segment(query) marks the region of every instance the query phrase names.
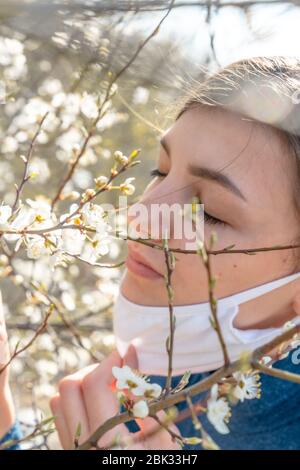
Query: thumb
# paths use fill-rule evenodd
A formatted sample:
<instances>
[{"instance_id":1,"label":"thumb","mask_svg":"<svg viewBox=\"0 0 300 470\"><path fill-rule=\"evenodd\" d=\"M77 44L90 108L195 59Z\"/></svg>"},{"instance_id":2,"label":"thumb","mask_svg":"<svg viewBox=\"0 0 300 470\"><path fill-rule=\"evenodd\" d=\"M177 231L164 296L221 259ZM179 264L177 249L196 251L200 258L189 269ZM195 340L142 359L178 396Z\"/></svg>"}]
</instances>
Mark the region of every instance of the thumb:
<instances>
[{"instance_id":1,"label":"thumb","mask_svg":"<svg viewBox=\"0 0 300 470\"><path fill-rule=\"evenodd\" d=\"M126 365L134 369L137 369L138 371L139 366L137 354L135 347L131 344L128 348L128 349L123 359L122 366Z\"/></svg>"}]
</instances>

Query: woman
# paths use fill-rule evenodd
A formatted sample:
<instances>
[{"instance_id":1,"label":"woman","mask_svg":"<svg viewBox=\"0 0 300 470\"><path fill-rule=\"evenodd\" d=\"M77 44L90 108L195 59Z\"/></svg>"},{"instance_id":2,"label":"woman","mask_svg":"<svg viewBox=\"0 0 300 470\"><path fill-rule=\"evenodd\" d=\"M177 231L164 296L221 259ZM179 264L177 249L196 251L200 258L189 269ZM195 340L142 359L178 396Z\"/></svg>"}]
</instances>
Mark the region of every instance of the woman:
<instances>
[{"instance_id":1,"label":"woman","mask_svg":"<svg viewBox=\"0 0 300 470\"><path fill-rule=\"evenodd\" d=\"M216 250L232 245L237 249L299 244L300 186L300 115L297 96L300 86L300 60L286 57L258 57L237 62L223 69L192 90L178 114L174 124L163 137L154 178L145 190L140 202L149 208L154 203L188 203L194 195L199 197L205 208L205 241L209 240L213 230L217 235ZM111 391L112 367L127 364L151 375L151 380L164 386L167 360L163 328L168 324L168 301L165 282L166 268L163 251L129 240L127 263L114 316L114 323L118 349L99 365L94 365L65 378L59 384L58 394L50 401L63 449L72 447L77 426L81 423L81 441L85 440L99 425L119 410L115 394ZM235 360L244 349L252 350L279 334L286 322L300 318L299 254L297 249L256 252L255 257L239 253L218 255L211 258L212 270L217 279L214 291L229 344L229 358ZM176 253L176 264L172 277L175 311L179 318L175 333L174 373L172 385L177 385L184 370L191 369L190 384L195 383L213 372L222 362L222 351L213 330L207 326L209 312L207 270L197 254ZM204 414L199 415L204 428L222 449L300 449L300 395L296 384L266 376L261 376L262 397L256 400L246 400L233 408L229 434L218 433ZM177 449L168 432L162 429L131 448ZM103 437L99 445L108 445L117 432L124 438L136 430L132 424L120 426ZM195 435L191 418L187 418L172 427L173 431L185 437ZM274 365L286 371L298 372L298 366L288 357ZM174 239L170 228L169 248L186 248L186 239ZM145 418L140 435L157 425L151 418ZM147 344L147 317L154 332ZM177 406L181 411L187 405L181 404ZM122 359L129 343L132 345Z\"/></svg>"}]
</instances>

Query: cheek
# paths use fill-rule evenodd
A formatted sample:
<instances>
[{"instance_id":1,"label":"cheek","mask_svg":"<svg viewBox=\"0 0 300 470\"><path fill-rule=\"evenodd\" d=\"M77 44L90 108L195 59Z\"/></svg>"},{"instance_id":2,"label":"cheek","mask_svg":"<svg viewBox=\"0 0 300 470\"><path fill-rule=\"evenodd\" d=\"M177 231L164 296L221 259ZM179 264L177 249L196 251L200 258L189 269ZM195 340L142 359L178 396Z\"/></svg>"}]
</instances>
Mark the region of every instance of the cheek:
<instances>
[{"instance_id":1,"label":"cheek","mask_svg":"<svg viewBox=\"0 0 300 470\"><path fill-rule=\"evenodd\" d=\"M234 254L232 255L228 254L222 255L210 255L211 274L215 277L217 282L216 286L216 290L219 290L222 286L226 289L232 285L239 284L239 278L248 277L251 269L248 265L247 261L240 257L245 255ZM182 284L191 288L195 288L201 286L208 286L208 278L207 269L204 264L201 257L197 255L181 255L179 259L177 255L176 271L174 274L174 281L177 285Z\"/></svg>"},{"instance_id":2,"label":"cheek","mask_svg":"<svg viewBox=\"0 0 300 470\"><path fill-rule=\"evenodd\" d=\"M205 221L204 226L204 239L207 246L209 246L210 240L213 233L216 234L216 240L213 245L212 250L221 250L229 246L234 244L239 245L243 244L243 240L242 236L238 231L233 229L230 225L212 225Z\"/></svg>"},{"instance_id":3,"label":"cheek","mask_svg":"<svg viewBox=\"0 0 300 470\"><path fill-rule=\"evenodd\" d=\"M206 281L207 277L205 268L201 258L197 255L192 255L176 254L177 261L176 262L174 274L174 280L175 282L184 284L186 286L197 285Z\"/></svg>"}]
</instances>

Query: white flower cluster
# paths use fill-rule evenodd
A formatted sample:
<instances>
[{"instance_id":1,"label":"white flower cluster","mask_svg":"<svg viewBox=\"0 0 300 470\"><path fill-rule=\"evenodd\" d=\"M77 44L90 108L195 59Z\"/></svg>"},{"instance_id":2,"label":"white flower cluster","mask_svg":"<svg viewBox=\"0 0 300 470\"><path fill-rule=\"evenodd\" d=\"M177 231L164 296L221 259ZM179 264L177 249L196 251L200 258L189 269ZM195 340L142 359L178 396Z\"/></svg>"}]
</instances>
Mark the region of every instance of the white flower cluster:
<instances>
[{"instance_id":1,"label":"white flower cluster","mask_svg":"<svg viewBox=\"0 0 300 470\"><path fill-rule=\"evenodd\" d=\"M26 199L26 204L22 204L20 208L14 214L10 206L2 204L0 207L0 230L5 231L17 231L15 232L40 230L42 234L26 233L4 233L4 238L8 241L16 241L16 252L24 241L27 251L27 256L32 259L37 259L44 256L56 255L57 261L59 261L64 253L71 255L81 255L84 260L93 263L100 256L106 255L109 251L110 238L108 233L110 228L104 217L104 211L101 206L91 203L86 203L80 210L78 205L72 204L70 208L70 212L62 215L59 224L55 215L52 211L50 201L44 197L40 197L35 200L30 199ZM85 226L95 230L95 234L92 238L88 236L84 230ZM47 232L48 228L59 226L58 229ZM78 225L78 228L68 228L69 225Z\"/></svg>"},{"instance_id":2,"label":"white flower cluster","mask_svg":"<svg viewBox=\"0 0 300 470\"><path fill-rule=\"evenodd\" d=\"M229 433L229 429L227 425L231 414L229 405L227 401L224 397L218 397L218 384L214 384L211 389L211 393L207 403L207 418L219 433L224 434Z\"/></svg>"},{"instance_id":3,"label":"white flower cluster","mask_svg":"<svg viewBox=\"0 0 300 470\"><path fill-rule=\"evenodd\" d=\"M246 373L242 373L241 371L238 371L234 373L233 372L233 376L236 381L236 384L233 390L233 394L236 398L242 402L246 399L253 399L260 398L261 394L260 383L260 378L259 374L255 371L250 371Z\"/></svg>"},{"instance_id":4,"label":"white flower cluster","mask_svg":"<svg viewBox=\"0 0 300 470\"><path fill-rule=\"evenodd\" d=\"M26 72L27 68L26 63L26 58L23 52L23 45L19 40L5 37L0 37L0 64L4 69L3 71L5 79L12 80L17 80L23 76Z\"/></svg>"},{"instance_id":5,"label":"white flower cluster","mask_svg":"<svg viewBox=\"0 0 300 470\"><path fill-rule=\"evenodd\" d=\"M211 389L210 397L207 403L207 418L218 432L222 434L226 434L229 433L228 423L231 415L230 407L227 399L219 394L219 385L215 383ZM235 382L232 388L229 389L229 397L231 397L242 402L245 400L250 400L260 398L261 393L260 386L260 381L259 374L252 370L244 373L240 371L234 372L232 376Z\"/></svg>"},{"instance_id":6,"label":"white flower cluster","mask_svg":"<svg viewBox=\"0 0 300 470\"><path fill-rule=\"evenodd\" d=\"M112 370L113 375L116 379L116 387L118 391L118 395L121 402L126 399L126 395L129 392L136 397L142 398L132 404L131 411L136 418L145 418L149 413L149 409L147 401L151 399L158 398L161 394L162 390L161 386L155 383L150 383L146 380L145 376L141 376L134 372L129 366L126 365L121 368L117 367L113 367Z\"/></svg>"}]
</instances>

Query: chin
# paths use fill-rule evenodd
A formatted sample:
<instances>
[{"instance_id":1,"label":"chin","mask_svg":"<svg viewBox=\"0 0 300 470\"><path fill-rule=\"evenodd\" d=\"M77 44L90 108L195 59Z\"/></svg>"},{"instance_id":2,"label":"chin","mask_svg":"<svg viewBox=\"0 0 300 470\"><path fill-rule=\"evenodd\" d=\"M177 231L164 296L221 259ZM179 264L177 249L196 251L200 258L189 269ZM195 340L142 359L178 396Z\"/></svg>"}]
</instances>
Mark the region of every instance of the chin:
<instances>
[{"instance_id":1,"label":"chin","mask_svg":"<svg viewBox=\"0 0 300 470\"><path fill-rule=\"evenodd\" d=\"M161 305L166 304L166 289L164 281L154 283L149 280L139 277L130 272L126 269L121 281L120 288L121 293L130 300L137 303L151 305Z\"/></svg>"}]
</instances>

